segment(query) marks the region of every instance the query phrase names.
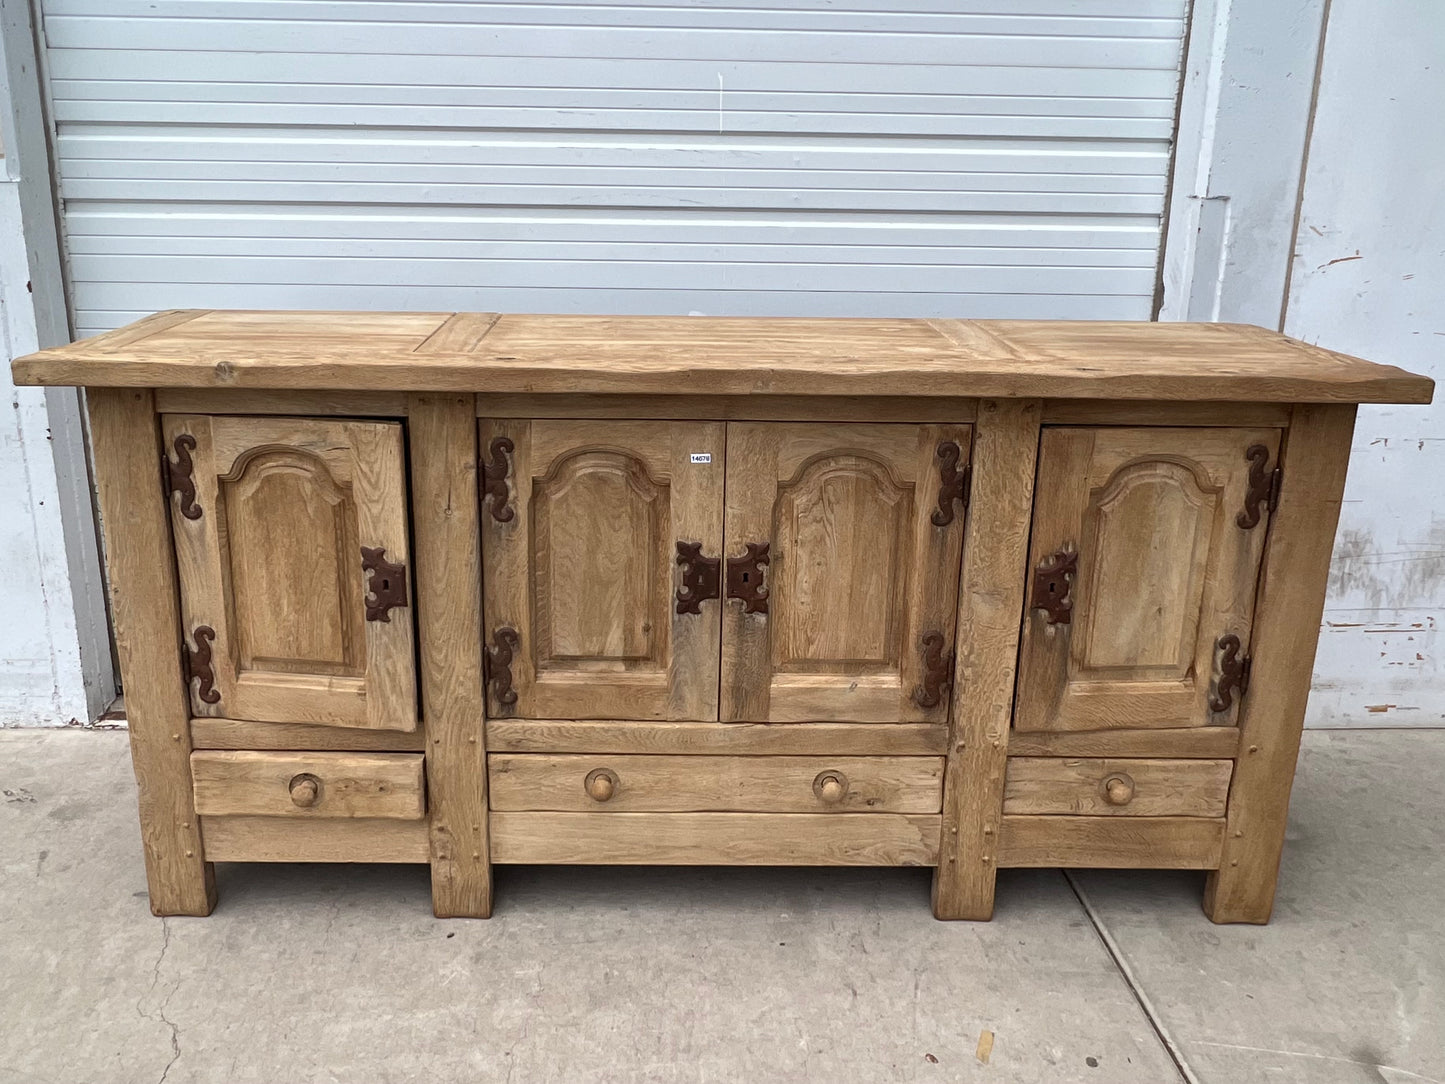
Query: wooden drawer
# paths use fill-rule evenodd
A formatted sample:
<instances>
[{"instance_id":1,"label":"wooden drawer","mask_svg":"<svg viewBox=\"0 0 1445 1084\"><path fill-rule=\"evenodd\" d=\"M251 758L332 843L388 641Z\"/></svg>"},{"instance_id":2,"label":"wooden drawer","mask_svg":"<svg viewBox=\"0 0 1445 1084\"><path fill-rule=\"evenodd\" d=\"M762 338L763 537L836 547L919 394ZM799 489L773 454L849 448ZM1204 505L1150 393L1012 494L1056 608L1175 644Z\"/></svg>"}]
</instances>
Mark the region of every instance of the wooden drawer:
<instances>
[{"instance_id":1,"label":"wooden drawer","mask_svg":"<svg viewBox=\"0 0 1445 1084\"><path fill-rule=\"evenodd\" d=\"M1010 757L1008 762L1003 809L1004 815L1075 814L1088 815L1224 817L1233 763L1228 760L1103 759L1099 758Z\"/></svg>"},{"instance_id":2,"label":"wooden drawer","mask_svg":"<svg viewBox=\"0 0 1445 1084\"><path fill-rule=\"evenodd\" d=\"M488 757L491 809L502 811L621 812L738 812L815 813L844 812L937 813L941 810L943 757L672 756L666 755L569 755L503 754Z\"/></svg>"},{"instance_id":3,"label":"wooden drawer","mask_svg":"<svg viewBox=\"0 0 1445 1084\"><path fill-rule=\"evenodd\" d=\"M425 814L424 756L410 753L317 753L202 750L190 755L196 811L203 816L251 815L320 818L367 818L417 821Z\"/></svg>"}]
</instances>

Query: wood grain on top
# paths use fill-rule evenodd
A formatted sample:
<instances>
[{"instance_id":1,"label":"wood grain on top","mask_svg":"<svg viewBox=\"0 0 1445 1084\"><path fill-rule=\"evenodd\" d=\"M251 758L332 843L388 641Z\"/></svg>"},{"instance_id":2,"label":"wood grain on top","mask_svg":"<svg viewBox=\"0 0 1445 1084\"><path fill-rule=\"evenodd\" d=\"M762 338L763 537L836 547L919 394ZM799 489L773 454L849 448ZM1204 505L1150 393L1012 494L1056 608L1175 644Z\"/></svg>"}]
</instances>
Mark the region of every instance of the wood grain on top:
<instances>
[{"instance_id":1,"label":"wood grain on top","mask_svg":"<svg viewBox=\"0 0 1445 1084\"><path fill-rule=\"evenodd\" d=\"M326 389L723 395L748 394L958 396L1304 402L1430 402L1434 382L1425 377L1306 344L1250 325L1133 322L677 317L193 310L162 313L94 338L14 360L15 384L174 388Z\"/></svg>"}]
</instances>

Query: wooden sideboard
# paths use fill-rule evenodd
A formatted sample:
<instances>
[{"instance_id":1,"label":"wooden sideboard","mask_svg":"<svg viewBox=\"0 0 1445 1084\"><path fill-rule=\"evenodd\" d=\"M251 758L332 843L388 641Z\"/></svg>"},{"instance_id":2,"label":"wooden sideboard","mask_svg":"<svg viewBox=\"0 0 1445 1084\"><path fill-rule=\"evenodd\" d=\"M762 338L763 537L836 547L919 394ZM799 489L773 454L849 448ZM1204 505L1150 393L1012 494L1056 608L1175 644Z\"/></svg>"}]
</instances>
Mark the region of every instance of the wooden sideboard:
<instances>
[{"instance_id":1,"label":"wooden sideboard","mask_svg":"<svg viewBox=\"0 0 1445 1084\"><path fill-rule=\"evenodd\" d=\"M437 916L489 915L492 863L934 865L933 911L941 918L990 918L998 867L1086 866L1207 869L1204 909L1218 923L1269 919L1357 402L1428 403L1432 381L1241 325L176 311L14 362L15 383L85 386L152 907L157 914L208 914L214 905L213 861L429 862Z\"/></svg>"}]
</instances>

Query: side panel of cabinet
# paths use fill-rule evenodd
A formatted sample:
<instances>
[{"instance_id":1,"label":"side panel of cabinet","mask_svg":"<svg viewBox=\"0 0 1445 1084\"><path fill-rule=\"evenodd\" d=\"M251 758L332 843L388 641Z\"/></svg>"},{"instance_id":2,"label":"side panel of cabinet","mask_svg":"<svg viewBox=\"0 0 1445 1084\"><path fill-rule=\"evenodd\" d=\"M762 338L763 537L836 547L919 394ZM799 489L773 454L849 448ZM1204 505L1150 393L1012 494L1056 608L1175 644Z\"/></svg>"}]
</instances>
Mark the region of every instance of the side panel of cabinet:
<instances>
[{"instance_id":1,"label":"side panel of cabinet","mask_svg":"<svg viewBox=\"0 0 1445 1084\"><path fill-rule=\"evenodd\" d=\"M765 608L727 599L723 619L722 720L729 721L943 722L949 701L941 681L951 677L956 604L965 515L962 500L939 501L944 477L956 478L969 462L970 428L966 425L729 423L726 552L739 557L749 544L768 546L768 563L760 569L766 589Z\"/></svg>"},{"instance_id":2,"label":"side panel of cabinet","mask_svg":"<svg viewBox=\"0 0 1445 1084\"><path fill-rule=\"evenodd\" d=\"M381 559L392 565L409 565L402 431L400 424L308 419L166 415L162 423L173 480L184 476L188 458L195 502L181 485L172 489L170 503L188 649L196 653L191 691L192 709L199 716L412 731L417 725L413 620L409 607L368 614L368 599L379 602L377 591L409 602L409 572L366 571L363 549L382 550Z\"/></svg>"},{"instance_id":3,"label":"side panel of cabinet","mask_svg":"<svg viewBox=\"0 0 1445 1084\"><path fill-rule=\"evenodd\" d=\"M1076 562L1072 577L1056 577L1054 594L1073 603L1052 612L1040 605L1051 593L1034 583L1023 628L1015 726L1018 731L1233 725L1239 697L1220 710L1211 709L1211 696L1225 653L1220 638L1237 636L1239 658L1248 650L1258 572L1267 529L1268 510L1261 503L1255 527L1240 526L1254 473L1268 478L1249 456L1250 448L1263 447L1271 468L1277 459L1281 432L1273 429L1170 428L1057 428L1044 430L1040 447L1030 565L1036 571L1052 560Z\"/></svg>"},{"instance_id":4,"label":"side panel of cabinet","mask_svg":"<svg viewBox=\"0 0 1445 1084\"><path fill-rule=\"evenodd\" d=\"M701 543L700 556L717 557L721 548L724 466L723 423L589 420L481 420L480 429L485 633L492 659L488 693L488 714L540 718L716 720L719 643L719 602L710 599L690 608L677 603L679 543Z\"/></svg>"}]
</instances>

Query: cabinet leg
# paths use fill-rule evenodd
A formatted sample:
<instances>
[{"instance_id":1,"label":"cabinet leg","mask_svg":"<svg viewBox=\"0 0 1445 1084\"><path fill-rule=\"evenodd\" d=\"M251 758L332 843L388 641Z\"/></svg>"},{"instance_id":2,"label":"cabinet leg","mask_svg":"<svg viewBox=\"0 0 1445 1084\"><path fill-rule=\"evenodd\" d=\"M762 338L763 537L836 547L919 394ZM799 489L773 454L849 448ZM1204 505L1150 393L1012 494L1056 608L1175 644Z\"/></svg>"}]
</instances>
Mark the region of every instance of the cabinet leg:
<instances>
[{"instance_id":1,"label":"cabinet leg","mask_svg":"<svg viewBox=\"0 0 1445 1084\"><path fill-rule=\"evenodd\" d=\"M956 630L957 660L952 689L952 731L945 774L940 854L933 885L933 910L936 918L986 920L992 917L1007 747L1023 602L1031 508L1042 405L1036 400L982 400L974 438L972 496L969 504Z\"/></svg>"},{"instance_id":2,"label":"cabinet leg","mask_svg":"<svg viewBox=\"0 0 1445 1084\"><path fill-rule=\"evenodd\" d=\"M1241 706L1239 751L1232 780L1220 868L1209 875L1204 898L1205 913L1216 923L1266 923L1272 912L1289 802L1324 604L1333 541L1341 504L1356 410L1353 405L1306 404L1294 407L1281 458L1285 473L1278 506L1271 517L1253 629L1250 686Z\"/></svg>"},{"instance_id":3,"label":"cabinet leg","mask_svg":"<svg viewBox=\"0 0 1445 1084\"><path fill-rule=\"evenodd\" d=\"M98 497L105 540L114 628L126 702L130 742L137 786L145 864L152 912L157 915L209 915L217 900L212 866L206 860L191 788L188 692L181 666L181 628L168 512L161 484L159 428L150 390L91 388L87 397Z\"/></svg>"},{"instance_id":4,"label":"cabinet leg","mask_svg":"<svg viewBox=\"0 0 1445 1084\"><path fill-rule=\"evenodd\" d=\"M492 902L483 715L481 604L475 407L470 395L412 395L409 401L409 427L422 694L429 803L433 908L438 917L490 917Z\"/></svg>"}]
</instances>

